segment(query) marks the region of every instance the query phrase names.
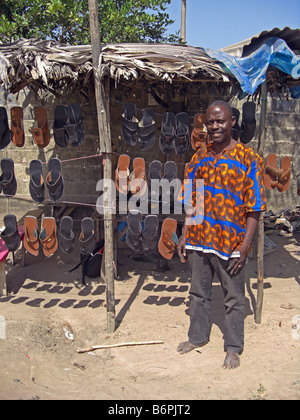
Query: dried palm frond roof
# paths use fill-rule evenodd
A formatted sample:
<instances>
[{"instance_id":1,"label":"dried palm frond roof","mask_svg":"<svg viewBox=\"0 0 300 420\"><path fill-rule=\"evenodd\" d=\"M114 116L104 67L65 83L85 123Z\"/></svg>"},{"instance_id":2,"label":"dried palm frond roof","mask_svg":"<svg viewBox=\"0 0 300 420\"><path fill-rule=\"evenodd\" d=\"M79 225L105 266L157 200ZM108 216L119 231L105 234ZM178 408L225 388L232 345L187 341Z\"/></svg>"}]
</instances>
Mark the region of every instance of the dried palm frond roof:
<instances>
[{"instance_id":1,"label":"dried palm frond roof","mask_svg":"<svg viewBox=\"0 0 300 420\"><path fill-rule=\"evenodd\" d=\"M103 48L100 60L101 70L102 74L108 74L113 78L119 80L123 78L127 79L138 78L140 74L144 74L146 78L163 80L171 83L175 79L185 79L192 80L195 78L201 78L216 81L230 81L229 76L216 61L211 59L202 48L183 45L165 44L151 44L121 44L107 45Z\"/></svg>"},{"instance_id":2,"label":"dried palm frond roof","mask_svg":"<svg viewBox=\"0 0 300 420\"><path fill-rule=\"evenodd\" d=\"M25 87L42 88L54 93L58 90L68 87L82 89L91 82L92 67L92 53L90 45L70 46L50 40L22 39L12 43L0 44L0 84L14 94ZM202 48L183 45L165 44L110 44L102 46L99 62L98 73L101 77L108 76L119 82L123 79L128 80L133 80L141 78L171 82L178 79L185 80L202 79L221 82L228 82L234 79L213 59L208 56Z\"/></svg>"}]
</instances>

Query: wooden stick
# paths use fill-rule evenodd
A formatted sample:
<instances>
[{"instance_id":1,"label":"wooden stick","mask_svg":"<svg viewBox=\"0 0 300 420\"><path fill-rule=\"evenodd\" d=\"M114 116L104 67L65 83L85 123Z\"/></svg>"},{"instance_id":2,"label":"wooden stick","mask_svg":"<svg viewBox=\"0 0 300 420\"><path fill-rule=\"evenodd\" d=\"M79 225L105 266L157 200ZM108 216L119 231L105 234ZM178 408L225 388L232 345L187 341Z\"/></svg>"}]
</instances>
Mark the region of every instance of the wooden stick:
<instances>
[{"instance_id":1,"label":"wooden stick","mask_svg":"<svg viewBox=\"0 0 300 420\"><path fill-rule=\"evenodd\" d=\"M161 344L165 342L161 341L148 341L146 342L133 342L123 343L108 345L91 346L87 348L83 349L76 348L76 350L78 353L82 353L100 349L114 348L126 346L131 346L146 345Z\"/></svg>"},{"instance_id":2,"label":"wooden stick","mask_svg":"<svg viewBox=\"0 0 300 420\"><path fill-rule=\"evenodd\" d=\"M257 246L257 270L258 274L257 279L257 299L255 311L255 323L259 324L261 323L263 302L264 280L264 228L263 213L261 213L258 225ZM261 86L261 99L262 103L261 110L259 132L258 153L263 160L264 156L265 134L265 126L267 107L267 81L264 81Z\"/></svg>"},{"instance_id":3,"label":"wooden stick","mask_svg":"<svg viewBox=\"0 0 300 420\"><path fill-rule=\"evenodd\" d=\"M110 126L110 110L108 97L110 97L110 78L108 77L104 80L100 79L101 73L100 69L98 75L99 59L102 51L100 35L98 8L98 0L88 0L90 24L91 43L94 74L95 94L99 135L100 139L100 153L104 154L105 159L103 163L103 179L112 179L111 133ZM110 208L108 197L104 201L104 253L103 257L105 268L106 294L107 328L108 333L114 332L116 327L115 312L114 272L113 251L113 217Z\"/></svg>"}]
</instances>

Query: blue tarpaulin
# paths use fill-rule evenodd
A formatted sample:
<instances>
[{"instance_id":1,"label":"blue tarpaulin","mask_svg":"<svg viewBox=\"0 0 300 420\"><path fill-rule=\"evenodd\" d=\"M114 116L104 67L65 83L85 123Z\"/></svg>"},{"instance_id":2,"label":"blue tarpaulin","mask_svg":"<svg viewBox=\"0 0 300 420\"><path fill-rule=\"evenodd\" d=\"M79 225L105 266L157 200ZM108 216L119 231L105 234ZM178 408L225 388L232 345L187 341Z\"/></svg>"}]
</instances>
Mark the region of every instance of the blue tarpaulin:
<instances>
[{"instance_id":1,"label":"blue tarpaulin","mask_svg":"<svg viewBox=\"0 0 300 420\"><path fill-rule=\"evenodd\" d=\"M208 55L216 60L222 65L239 81L242 91L248 94L253 94L258 86L266 80L266 73L269 66L277 68L295 79L299 79L300 75L300 60L288 46L284 40L276 37L270 37L255 51L251 55L244 57L237 57L218 50L204 49ZM300 98L300 90L298 86L291 88L291 96L295 98Z\"/></svg>"}]
</instances>

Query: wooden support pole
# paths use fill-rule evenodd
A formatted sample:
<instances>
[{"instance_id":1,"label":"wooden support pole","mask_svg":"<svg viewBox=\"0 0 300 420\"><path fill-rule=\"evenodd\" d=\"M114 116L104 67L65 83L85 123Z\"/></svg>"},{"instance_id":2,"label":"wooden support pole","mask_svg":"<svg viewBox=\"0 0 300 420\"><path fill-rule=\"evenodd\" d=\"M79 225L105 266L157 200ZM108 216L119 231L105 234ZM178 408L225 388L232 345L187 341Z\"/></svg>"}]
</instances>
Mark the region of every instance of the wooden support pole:
<instances>
[{"instance_id":1,"label":"wooden support pole","mask_svg":"<svg viewBox=\"0 0 300 420\"><path fill-rule=\"evenodd\" d=\"M186 42L186 2L187 4L186 0L182 0L181 3L181 27L180 36L183 42Z\"/></svg>"},{"instance_id":2,"label":"wooden support pole","mask_svg":"<svg viewBox=\"0 0 300 420\"><path fill-rule=\"evenodd\" d=\"M108 100L110 92L110 82L109 78L101 79L99 58L101 54L101 48L100 33L98 11L98 5L99 1L95 0L88 0L90 25L91 41L92 55L94 72L95 92L97 112L98 125L100 141L100 151L103 155L103 179L112 179L112 166L110 120L109 104ZM105 270L106 292L107 330L110 333L115 330L115 308L114 285L113 247L113 217L111 208L111 204L108 200L109 194L104 194L104 210L104 254Z\"/></svg>"},{"instance_id":3,"label":"wooden support pole","mask_svg":"<svg viewBox=\"0 0 300 420\"><path fill-rule=\"evenodd\" d=\"M264 230L263 211L260 215L258 226L257 245L257 271L258 275L257 282L257 298L255 314L255 321L258 325L261 323L263 300L263 294L264 286L263 282L264 278ZM264 81L261 86L261 106L260 123L259 130L258 149L258 153L262 159L264 156L265 132L266 111L267 105L267 81Z\"/></svg>"},{"instance_id":4,"label":"wooden support pole","mask_svg":"<svg viewBox=\"0 0 300 420\"><path fill-rule=\"evenodd\" d=\"M3 296L7 296L7 286L6 282L5 265L5 261L1 261L3 262L0 262L0 297Z\"/></svg>"}]
</instances>

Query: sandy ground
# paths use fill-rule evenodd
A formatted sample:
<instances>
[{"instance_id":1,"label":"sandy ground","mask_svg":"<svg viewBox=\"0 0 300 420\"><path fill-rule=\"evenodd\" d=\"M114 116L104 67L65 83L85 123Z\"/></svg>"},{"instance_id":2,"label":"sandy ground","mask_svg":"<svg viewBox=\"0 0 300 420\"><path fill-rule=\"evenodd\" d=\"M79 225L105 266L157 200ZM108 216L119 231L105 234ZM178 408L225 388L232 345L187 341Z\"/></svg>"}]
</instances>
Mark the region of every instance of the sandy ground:
<instances>
[{"instance_id":1,"label":"sandy ground","mask_svg":"<svg viewBox=\"0 0 300 420\"><path fill-rule=\"evenodd\" d=\"M300 314L300 296L299 292L300 272L300 238L286 234L269 236L278 246L278 250L265 256L265 289L261 324L254 323L254 312L256 296L256 261L250 261L247 266L248 278L246 287L247 309L245 324L245 349L241 359L241 366L234 370L222 370L224 357L223 346L223 314L222 293L219 283L215 282L213 288L213 307L211 341L199 352L193 351L185 355L178 354L176 348L179 342L186 340L189 323L189 302L188 295L190 276L189 264L183 264L175 257L170 263L171 271L157 272L155 262L135 261L131 258L129 249L120 251L119 271L115 286L117 330L109 335L106 328L105 286L96 280L88 280L88 287L81 286L79 271L71 273L66 272L74 265L74 257L62 255L58 252L49 258L27 255L27 266L21 267L21 252L17 252L17 263L13 268L8 260L8 296L0 298L0 314L5 320L5 337L0 339L1 362L0 367L0 398L7 400L71 400L166 400L189 400L226 399L249 400L300 399L300 340L292 327L293 319ZM158 341L164 341L160 344L103 349L85 353L78 353L75 348L133 342ZM72 327L74 341L67 339L63 326L66 321Z\"/></svg>"}]
</instances>

